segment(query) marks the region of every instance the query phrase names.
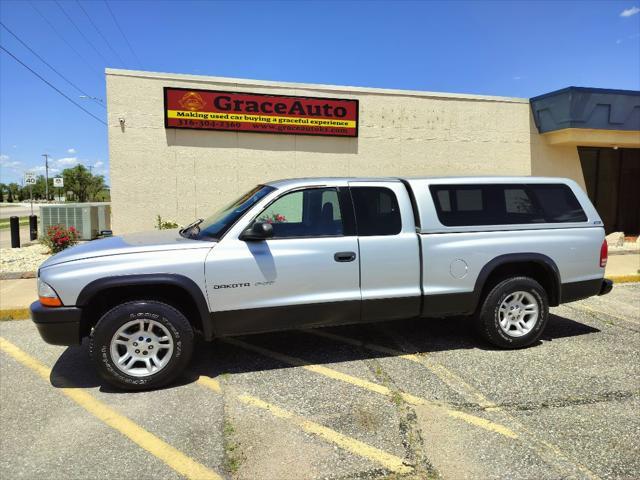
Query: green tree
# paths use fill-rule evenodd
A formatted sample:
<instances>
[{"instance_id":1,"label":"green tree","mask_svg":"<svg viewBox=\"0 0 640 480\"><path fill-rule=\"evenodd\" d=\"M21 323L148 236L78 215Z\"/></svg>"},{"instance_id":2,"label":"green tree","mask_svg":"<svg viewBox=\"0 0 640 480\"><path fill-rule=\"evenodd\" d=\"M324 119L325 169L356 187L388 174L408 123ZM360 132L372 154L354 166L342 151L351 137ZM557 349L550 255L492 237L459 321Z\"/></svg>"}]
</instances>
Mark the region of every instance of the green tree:
<instances>
[{"instance_id":1,"label":"green tree","mask_svg":"<svg viewBox=\"0 0 640 480\"><path fill-rule=\"evenodd\" d=\"M84 202L93 200L99 192L106 188L103 175L92 175L86 167L82 165L77 166L63 170L62 175L64 180L65 190L73 192L75 200L79 202Z\"/></svg>"},{"instance_id":2,"label":"green tree","mask_svg":"<svg viewBox=\"0 0 640 480\"><path fill-rule=\"evenodd\" d=\"M4 191L6 187L5 184L1 183L0 184L0 203L4 202Z\"/></svg>"},{"instance_id":3,"label":"green tree","mask_svg":"<svg viewBox=\"0 0 640 480\"><path fill-rule=\"evenodd\" d=\"M20 190L20 186L16 183L10 183L8 186L8 197L7 202L12 203L18 199L18 191Z\"/></svg>"}]
</instances>

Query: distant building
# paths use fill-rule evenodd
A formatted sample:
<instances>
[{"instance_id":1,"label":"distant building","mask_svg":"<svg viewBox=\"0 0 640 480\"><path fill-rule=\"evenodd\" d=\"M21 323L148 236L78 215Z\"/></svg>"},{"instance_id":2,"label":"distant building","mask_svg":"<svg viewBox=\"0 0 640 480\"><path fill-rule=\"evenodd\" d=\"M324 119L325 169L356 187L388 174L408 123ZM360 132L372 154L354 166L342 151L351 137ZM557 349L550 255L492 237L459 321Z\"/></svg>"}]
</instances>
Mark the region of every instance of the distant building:
<instances>
[{"instance_id":1,"label":"distant building","mask_svg":"<svg viewBox=\"0 0 640 480\"><path fill-rule=\"evenodd\" d=\"M603 219L607 230L638 234L640 223L640 92L571 87L530 99L277 82L106 69L113 231L123 233L153 228L156 215L183 223L208 215L258 183L280 178L319 176L472 175L540 175L570 177L585 188Z\"/></svg>"}]
</instances>

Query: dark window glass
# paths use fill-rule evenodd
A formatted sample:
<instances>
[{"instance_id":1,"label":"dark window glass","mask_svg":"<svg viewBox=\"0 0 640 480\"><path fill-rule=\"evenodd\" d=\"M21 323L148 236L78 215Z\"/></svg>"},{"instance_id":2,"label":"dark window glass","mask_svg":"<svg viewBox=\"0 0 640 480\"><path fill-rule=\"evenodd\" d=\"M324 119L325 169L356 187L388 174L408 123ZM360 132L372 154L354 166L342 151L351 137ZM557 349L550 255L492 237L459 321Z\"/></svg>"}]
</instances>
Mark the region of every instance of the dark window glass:
<instances>
[{"instance_id":1,"label":"dark window glass","mask_svg":"<svg viewBox=\"0 0 640 480\"><path fill-rule=\"evenodd\" d=\"M386 235L395 235L401 232L401 219L397 199L393 191L387 188L379 187L352 187L351 192L354 203L358 235L363 236Z\"/></svg>"},{"instance_id":2,"label":"dark window glass","mask_svg":"<svg viewBox=\"0 0 640 480\"><path fill-rule=\"evenodd\" d=\"M545 185L531 185L530 188L533 192L544 213L545 220L550 223L573 222L583 222L587 221L587 217L575 196L568 186L559 184L553 185L554 184Z\"/></svg>"},{"instance_id":3,"label":"dark window glass","mask_svg":"<svg viewBox=\"0 0 640 480\"><path fill-rule=\"evenodd\" d=\"M327 236L339 236L343 234L343 226L341 218L340 206L336 188L317 188L315 189L301 190L285 194L277 199L270 205L257 217L256 221L272 223L274 238L314 237Z\"/></svg>"},{"instance_id":4,"label":"dark window glass","mask_svg":"<svg viewBox=\"0 0 640 480\"><path fill-rule=\"evenodd\" d=\"M559 184L531 184L523 185L496 184L492 185L435 185L430 187L439 219L444 226L470 226L518 224L572 222L582 222L588 220L569 186Z\"/></svg>"}]
</instances>

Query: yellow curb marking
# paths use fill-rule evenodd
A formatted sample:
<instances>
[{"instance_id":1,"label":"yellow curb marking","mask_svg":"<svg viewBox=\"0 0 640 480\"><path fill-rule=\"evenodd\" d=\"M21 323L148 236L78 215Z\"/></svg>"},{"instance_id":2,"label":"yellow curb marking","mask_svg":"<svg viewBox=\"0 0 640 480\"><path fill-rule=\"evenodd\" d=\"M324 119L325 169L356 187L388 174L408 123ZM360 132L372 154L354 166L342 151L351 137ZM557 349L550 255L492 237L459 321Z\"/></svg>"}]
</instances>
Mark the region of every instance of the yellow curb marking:
<instances>
[{"instance_id":1,"label":"yellow curb marking","mask_svg":"<svg viewBox=\"0 0 640 480\"><path fill-rule=\"evenodd\" d=\"M192 459L100 401L84 390L71 388L60 388L61 392L99 420L116 430L142 448L161 460L178 473L190 479L205 480L222 480L221 476ZM4 338L0 337L0 349L28 368L32 370L49 383L51 370L47 367Z\"/></svg>"},{"instance_id":2,"label":"yellow curb marking","mask_svg":"<svg viewBox=\"0 0 640 480\"><path fill-rule=\"evenodd\" d=\"M414 471L412 467L405 464L401 458L390 454L314 422L307 420L291 412L253 396L242 394L237 397L242 403L265 410L278 418L285 419L307 432L318 436L354 454L368 459L380 464L390 471L397 473L408 473ZM218 394L223 393L220 384L217 380L210 377L200 376L196 383L212 390Z\"/></svg>"},{"instance_id":3,"label":"yellow curb marking","mask_svg":"<svg viewBox=\"0 0 640 480\"><path fill-rule=\"evenodd\" d=\"M287 364L301 367L305 369L333 379L341 381L386 396L391 397L395 394L387 387L319 365L309 365L304 360L279 353L232 338L225 338L225 342L253 351L272 358ZM412 405L427 405L443 409L450 416L462 420L466 422L513 439L518 438L518 435L510 429L504 426L470 414L448 408L441 403L431 401L403 392L398 393L404 401Z\"/></svg>"},{"instance_id":4,"label":"yellow curb marking","mask_svg":"<svg viewBox=\"0 0 640 480\"><path fill-rule=\"evenodd\" d=\"M11 308L9 309L4 309L0 310L0 321L19 320L25 320L30 318L30 313L28 308Z\"/></svg>"},{"instance_id":5,"label":"yellow curb marking","mask_svg":"<svg viewBox=\"0 0 640 480\"><path fill-rule=\"evenodd\" d=\"M640 282L640 274L629 274L625 275L614 275L606 276L605 274L605 278L611 280L615 283L625 283Z\"/></svg>"}]
</instances>

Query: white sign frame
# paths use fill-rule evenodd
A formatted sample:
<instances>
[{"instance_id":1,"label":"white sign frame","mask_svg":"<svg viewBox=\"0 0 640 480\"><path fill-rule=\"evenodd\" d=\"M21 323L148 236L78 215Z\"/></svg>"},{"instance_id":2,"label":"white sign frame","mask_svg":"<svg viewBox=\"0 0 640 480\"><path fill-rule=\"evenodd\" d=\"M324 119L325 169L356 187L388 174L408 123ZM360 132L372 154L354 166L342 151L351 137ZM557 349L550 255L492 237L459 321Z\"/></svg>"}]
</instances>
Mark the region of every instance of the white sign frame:
<instances>
[{"instance_id":1,"label":"white sign frame","mask_svg":"<svg viewBox=\"0 0 640 480\"><path fill-rule=\"evenodd\" d=\"M31 172L25 172L24 177L24 184L27 185L35 185L37 182L37 178L35 173Z\"/></svg>"}]
</instances>

